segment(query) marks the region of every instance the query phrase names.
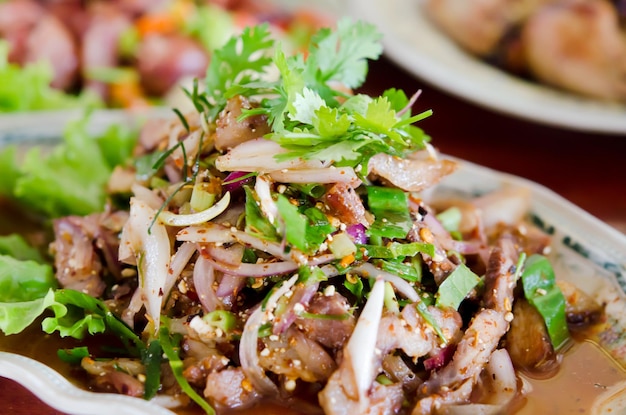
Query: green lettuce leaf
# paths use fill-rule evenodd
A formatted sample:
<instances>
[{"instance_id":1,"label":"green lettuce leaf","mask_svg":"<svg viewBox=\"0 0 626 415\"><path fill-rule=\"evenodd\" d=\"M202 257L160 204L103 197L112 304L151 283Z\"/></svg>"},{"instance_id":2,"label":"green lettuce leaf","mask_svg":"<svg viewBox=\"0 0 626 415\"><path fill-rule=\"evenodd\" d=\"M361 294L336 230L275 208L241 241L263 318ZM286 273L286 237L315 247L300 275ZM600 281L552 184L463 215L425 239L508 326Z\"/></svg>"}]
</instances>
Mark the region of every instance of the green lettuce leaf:
<instances>
[{"instance_id":1,"label":"green lettuce leaf","mask_svg":"<svg viewBox=\"0 0 626 415\"><path fill-rule=\"evenodd\" d=\"M13 303L34 300L44 297L50 288L54 288L56 284L51 265L43 264L30 260L22 261L7 255L0 255L0 302L9 302Z\"/></svg>"},{"instance_id":2,"label":"green lettuce leaf","mask_svg":"<svg viewBox=\"0 0 626 415\"><path fill-rule=\"evenodd\" d=\"M7 42L0 40L0 112L11 112L37 110L54 110L75 108L98 107L104 106L101 101L94 93L85 93L78 95L71 95L49 86L53 76L52 68L46 62L31 63L22 67L8 62L8 56L9 46Z\"/></svg>"},{"instance_id":3,"label":"green lettuce leaf","mask_svg":"<svg viewBox=\"0 0 626 415\"><path fill-rule=\"evenodd\" d=\"M28 243L21 235L13 234L12 235L0 236L0 255L6 255L22 261L31 260L41 263L43 262L43 258L40 252L36 249L28 244Z\"/></svg>"},{"instance_id":4,"label":"green lettuce leaf","mask_svg":"<svg viewBox=\"0 0 626 415\"><path fill-rule=\"evenodd\" d=\"M47 294L42 298L35 299L30 301L14 302L6 302L0 303L0 330L7 335L15 334L19 333L29 326L49 308L58 309L63 306L55 301L54 290L49 290Z\"/></svg>"},{"instance_id":5,"label":"green lettuce leaf","mask_svg":"<svg viewBox=\"0 0 626 415\"><path fill-rule=\"evenodd\" d=\"M0 160L6 162L1 169L3 174L0 178L0 191L7 197L16 199L23 205L53 218L68 215L84 215L103 210L106 198L106 184L115 165L120 164L130 157L136 138L130 129L117 125L111 126L101 137L95 138L87 130L89 118L87 114L85 117L68 125L61 143L49 152L44 152L41 147L33 147L25 155L21 162L17 161L15 148L7 147L0 154Z\"/></svg>"}]
</instances>

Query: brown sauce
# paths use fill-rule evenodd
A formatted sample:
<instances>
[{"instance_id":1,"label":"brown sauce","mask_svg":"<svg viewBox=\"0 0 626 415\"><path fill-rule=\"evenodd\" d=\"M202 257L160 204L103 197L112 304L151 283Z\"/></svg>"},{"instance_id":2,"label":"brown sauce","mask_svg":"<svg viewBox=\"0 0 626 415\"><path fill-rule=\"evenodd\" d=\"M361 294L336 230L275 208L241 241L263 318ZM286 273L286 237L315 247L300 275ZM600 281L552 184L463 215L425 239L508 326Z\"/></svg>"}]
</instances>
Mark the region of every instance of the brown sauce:
<instances>
[{"instance_id":1,"label":"brown sauce","mask_svg":"<svg viewBox=\"0 0 626 415\"><path fill-rule=\"evenodd\" d=\"M532 387L532 391L528 396L526 403L517 415L554 414L587 414L594 401L611 386L626 379L626 371L599 346L591 340L583 340L575 343L571 349L566 352L557 374L551 378L540 380L524 378Z\"/></svg>"},{"instance_id":2,"label":"brown sauce","mask_svg":"<svg viewBox=\"0 0 626 415\"><path fill-rule=\"evenodd\" d=\"M566 353L558 373L549 379L540 380L523 377L533 390L527 395L525 404L516 414L520 415L549 414L579 414L588 413L593 402L610 387L620 382L626 381L626 370L593 341L581 335ZM60 338L57 334L47 335L41 331L39 321L18 335L7 336L0 334L0 350L27 356L42 362L60 373L78 387L86 389L86 380L82 372L63 362L57 356L56 351L61 348L71 348L80 345L79 341L69 338ZM36 225L18 210L0 199L0 236L15 232L21 233L29 239L42 239ZM257 406L244 410L227 412L223 415L305 415L298 411L272 403L263 402ZM199 415L203 412L195 408L175 410L180 415Z\"/></svg>"}]
</instances>

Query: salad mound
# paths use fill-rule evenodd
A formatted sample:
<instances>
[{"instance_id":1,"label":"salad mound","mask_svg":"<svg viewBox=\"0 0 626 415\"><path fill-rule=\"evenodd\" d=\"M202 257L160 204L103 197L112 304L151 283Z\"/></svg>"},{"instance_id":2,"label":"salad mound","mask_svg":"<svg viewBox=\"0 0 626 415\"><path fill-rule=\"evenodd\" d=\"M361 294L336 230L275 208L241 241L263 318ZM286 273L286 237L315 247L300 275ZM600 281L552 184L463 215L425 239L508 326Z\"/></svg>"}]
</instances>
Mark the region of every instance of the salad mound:
<instances>
[{"instance_id":1,"label":"salad mound","mask_svg":"<svg viewBox=\"0 0 626 415\"><path fill-rule=\"evenodd\" d=\"M54 236L44 257L17 236L0 244L2 277L0 329L6 334L18 333L41 317L43 331L78 338L106 333L120 340L115 354L86 346L58 352L61 358L90 374L89 387L151 399L167 395L179 405L196 405L209 414L253 407L272 401L305 413L345 414L366 413L430 414L440 410L510 412L522 406L526 390L520 387L519 370L542 374L559 366L559 352L570 342L568 320L593 324L603 311L592 299L576 310L567 302L585 295L569 285L566 299L547 258L551 240L525 220L530 198L526 189L504 189L465 201L432 199L430 189L457 168L457 162L439 154L422 129L414 125L432 113L411 114L416 97L392 88L377 98L355 92L366 79L367 61L381 55L380 35L371 24L343 19L334 30L324 28L313 36L306 54L286 55L266 25L250 26L215 51L203 86L197 82L186 92L196 110L164 120L149 120L137 135L116 127L97 140L86 139L83 124L73 125L61 147L45 158L34 149L20 164L11 148L2 152L2 194L48 218Z\"/></svg>"}]
</instances>

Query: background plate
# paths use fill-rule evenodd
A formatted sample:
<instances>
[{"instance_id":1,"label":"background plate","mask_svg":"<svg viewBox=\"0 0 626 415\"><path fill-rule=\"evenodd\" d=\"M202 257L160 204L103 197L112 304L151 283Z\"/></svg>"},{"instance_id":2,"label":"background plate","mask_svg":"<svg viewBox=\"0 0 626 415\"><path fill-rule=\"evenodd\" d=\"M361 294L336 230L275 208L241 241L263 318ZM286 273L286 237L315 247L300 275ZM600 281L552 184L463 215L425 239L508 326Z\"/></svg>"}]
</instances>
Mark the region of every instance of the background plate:
<instances>
[{"instance_id":1,"label":"background plate","mask_svg":"<svg viewBox=\"0 0 626 415\"><path fill-rule=\"evenodd\" d=\"M384 36L383 41L386 55L406 70L445 91L492 110L536 122L574 130L612 134L626 134L626 105L601 102L562 92L512 76L503 71L484 63L465 52L428 20L421 10L421 0L350 0L349 14L376 24Z\"/></svg>"}]
</instances>

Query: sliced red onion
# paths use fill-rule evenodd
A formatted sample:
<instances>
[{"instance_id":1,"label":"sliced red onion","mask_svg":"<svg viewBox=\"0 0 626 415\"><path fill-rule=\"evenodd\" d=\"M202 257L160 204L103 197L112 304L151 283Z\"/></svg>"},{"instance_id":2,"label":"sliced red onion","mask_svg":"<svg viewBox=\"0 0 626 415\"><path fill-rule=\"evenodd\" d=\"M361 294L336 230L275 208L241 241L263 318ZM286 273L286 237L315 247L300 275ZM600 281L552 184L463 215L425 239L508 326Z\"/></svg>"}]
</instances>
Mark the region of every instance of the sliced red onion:
<instances>
[{"instance_id":1,"label":"sliced red onion","mask_svg":"<svg viewBox=\"0 0 626 415\"><path fill-rule=\"evenodd\" d=\"M196 292L205 312L210 312L216 310L221 305L220 301L215 292L213 285L215 278L215 273L213 268L208 260L201 256L200 255L195 264L193 274L193 281Z\"/></svg>"},{"instance_id":2,"label":"sliced red onion","mask_svg":"<svg viewBox=\"0 0 626 415\"><path fill-rule=\"evenodd\" d=\"M132 193L137 199L141 200L153 209L157 210L163 205L164 201L161 197L151 190L135 182L131 187Z\"/></svg>"},{"instance_id":3,"label":"sliced red onion","mask_svg":"<svg viewBox=\"0 0 626 415\"><path fill-rule=\"evenodd\" d=\"M274 334L280 334L287 330L297 318L297 314L295 310L297 304L307 307L309 303L319 288L319 282L315 283L309 284L298 284L294 290L294 294L290 298L282 314L277 317L272 330Z\"/></svg>"},{"instance_id":4,"label":"sliced red onion","mask_svg":"<svg viewBox=\"0 0 626 415\"><path fill-rule=\"evenodd\" d=\"M191 258L196 251L196 243L184 242L179 248L172 258L168 278L164 287L164 298L168 298L171 290L182 272L189 262Z\"/></svg>"},{"instance_id":5,"label":"sliced red onion","mask_svg":"<svg viewBox=\"0 0 626 415\"><path fill-rule=\"evenodd\" d=\"M423 220L437 240L445 250L451 250L456 251L464 255L481 253L479 252L486 247L479 240L469 241L462 241L454 240L448 231L443 226L434 214L428 212L423 218Z\"/></svg>"},{"instance_id":6,"label":"sliced red onion","mask_svg":"<svg viewBox=\"0 0 626 415\"><path fill-rule=\"evenodd\" d=\"M305 160L301 158L296 158L280 162L276 161L275 156L287 151L276 142L263 138L259 138L244 142L238 145L225 154L217 158L215 164L217 169L221 171L234 171L263 172L278 171L283 169L302 168L319 168L327 166L329 164L316 160Z\"/></svg>"},{"instance_id":7,"label":"sliced red onion","mask_svg":"<svg viewBox=\"0 0 626 415\"><path fill-rule=\"evenodd\" d=\"M187 227L182 229L177 233L176 238L179 241L183 241L199 243L228 243L236 241L236 240L229 228L212 223L207 223L200 225Z\"/></svg>"},{"instance_id":8,"label":"sliced red onion","mask_svg":"<svg viewBox=\"0 0 626 415\"><path fill-rule=\"evenodd\" d=\"M493 351L485 368L493 384L493 390L488 399L489 404L506 405L514 398L518 390L517 378L513 364L507 350L503 348Z\"/></svg>"},{"instance_id":9,"label":"sliced red onion","mask_svg":"<svg viewBox=\"0 0 626 415\"><path fill-rule=\"evenodd\" d=\"M374 277L381 276L384 280L389 282L394 286L395 290L406 298L415 303L419 298L418 294L412 286L405 280L400 277L378 268L370 263L367 262L354 267L351 271L367 277Z\"/></svg>"},{"instance_id":10,"label":"sliced red onion","mask_svg":"<svg viewBox=\"0 0 626 415\"><path fill-rule=\"evenodd\" d=\"M221 246L216 246L212 244L208 244L201 248L201 252L210 255L208 256L215 259L219 258L219 261L227 265L232 265L237 266L241 264L244 251L244 247L239 244L235 244L231 246L227 247Z\"/></svg>"},{"instance_id":11,"label":"sliced red onion","mask_svg":"<svg viewBox=\"0 0 626 415\"><path fill-rule=\"evenodd\" d=\"M221 272L242 277L263 277L275 275L280 275L295 271L299 268L300 264L292 261L268 262L251 264L243 263L232 264L232 257L223 247L211 247L209 253L209 248L205 246L200 248L200 253L206 256L211 262L215 269ZM309 259L307 264L311 266L326 264L336 259L331 253Z\"/></svg>"},{"instance_id":12,"label":"sliced red onion","mask_svg":"<svg viewBox=\"0 0 626 415\"><path fill-rule=\"evenodd\" d=\"M365 244L368 242L368 238L366 234L366 229L364 225L360 223L356 224L349 225L346 229L346 233L350 236L354 243L361 244Z\"/></svg>"},{"instance_id":13,"label":"sliced red onion","mask_svg":"<svg viewBox=\"0 0 626 415\"><path fill-rule=\"evenodd\" d=\"M277 258L289 261L294 261L298 263L307 263L307 258L305 254L293 248L287 255L284 251L284 247L278 243L266 241L248 234L235 228L220 225L212 223L207 223L199 226L192 226L181 230L177 235L177 240L182 241L188 241L202 243L228 243L237 241L245 245L261 251L267 252Z\"/></svg>"},{"instance_id":14,"label":"sliced red onion","mask_svg":"<svg viewBox=\"0 0 626 415\"><path fill-rule=\"evenodd\" d=\"M133 294L129 303L129 304L122 314L122 319L129 327L134 328L134 319L135 315L139 312L143 304L142 296L142 292L141 288L137 288Z\"/></svg>"},{"instance_id":15,"label":"sliced red onion","mask_svg":"<svg viewBox=\"0 0 626 415\"><path fill-rule=\"evenodd\" d=\"M241 336L239 354L242 369L256 391L264 395L275 395L279 392L277 386L269 379L260 365L257 351L258 335L258 331L261 325L268 321L276 306L278 300L290 290L297 280L298 276L294 275L290 279L286 281L271 294L267 300L264 308L259 304L250 316L246 322Z\"/></svg>"},{"instance_id":16,"label":"sliced red onion","mask_svg":"<svg viewBox=\"0 0 626 415\"><path fill-rule=\"evenodd\" d=\"M255 186L255 190L259 199L260 206L261 210L265 215L270 222L270 223L275 224L278 217L279 213L278 207L271 194L271 190L272 180L268 176L264 175L260 175L257 179Z\"/></svg>"},{"instance_id":17,"label":"sliced red onion","mask_svg":"<svg viewBox=\"0 0 626 415\"><path fill-rule=\"evenodd\" d=\"M142 293L140 297L146 308L147 313L154 323L154 329L158 331L165 284L167 280L171 252L169 236L166 227L158 221L153 221L156 211L140 200L132 197L130 201L130 210L129 219L122 230L121 245L128 242L139 266L139 288Z\"/></svg>"},{"instance_id":18,"label":"sliced red onion","mask_svg":"<svg viewBox=\"0 0 626 415\"><path fill-rule=\"evenodd\" d=\"M354 188L358 187L362 182L358 177L352 167L336 167L332 166L321 168L307 168L281 169L275 170L268 173L274 181L284 183L309 183L313 180L317 183L344 183Z\"/></svg>"},{"instance_id":19,"label":"sliced red onion","mask_svg":"<svg viewBox=\"0 0 626 415\"><path fill-rule=\"evenodd\" d=\"M216 291L216 295L220 298L223 304L229 307L233 306L238 293L245 285L246 279L228 274L223 274Z\"/></svg>"},{"instance_id":20,"label":"sliced red onion","mask_svg":"<svg viewBox=\"0 0 626 415\"><path fill-rule=\"evenodd\" d=\"M452 344L441 349L435 355L424 360L424 368L429 371L435 370L446 365L452 358L456 349L456 344Z\"/></svg>"},{"instance_id":21,"label":"sliced red onion","mask_svg":"<svg viewBox=\"0 0 626 415\"><path fill-rule=\"evenodd\" d=\"M230 202L230 192L226 192L220 200L215 204L207 209L195 213L187 214L176 214L169 211L163 211L159 213L159 220L165 224L171 226L189 226L204 223L214 218L226 210Z\"/></svg>"},{"instance_id":22,"label":"sliced red onion","mask_svg":"<svg viewBox=\"0 0 626 415\"><path fill-rule=\"evenodd\" d=\"M222 186L224 190L229 192L233 192L239 189L244 185L251 183L254 179L253 175L248 172L240 171L235 171L230 173L224 178Z\"/></svg>"},{"instance_id":23,"label":"sliced red onion","mask_svg":"<svg viewBox=\"0 0 626 415\"><path fill-rule=\"evenodd\" d=\"M221 272L241 277L252 277L256 278L277 275L281 275L292 272L298 269L298 264L288 261L269 263L250 264L242 263L238 265L234 265L222 262L219 262L211 258L207 258L215 269Z\"/></svg>"}]
</instances>

